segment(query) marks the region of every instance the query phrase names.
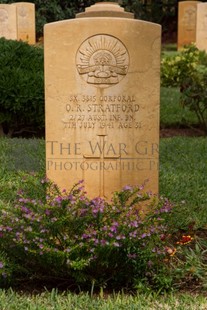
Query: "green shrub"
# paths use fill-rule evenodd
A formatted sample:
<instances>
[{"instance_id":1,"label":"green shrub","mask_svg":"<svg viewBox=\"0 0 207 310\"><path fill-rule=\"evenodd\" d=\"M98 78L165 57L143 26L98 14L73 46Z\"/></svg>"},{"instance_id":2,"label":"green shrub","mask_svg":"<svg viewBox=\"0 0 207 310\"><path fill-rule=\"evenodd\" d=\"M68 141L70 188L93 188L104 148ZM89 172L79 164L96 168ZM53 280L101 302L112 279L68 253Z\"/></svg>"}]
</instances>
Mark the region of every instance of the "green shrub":
<instances>
[{"instance_id":1,"label":"green shrub","mask_svg":"<svg viewBox=\"0 0 207 310\"><path fill-rule=\"evenodd\" d=\"M44 127L44 86L43 63L43 48L31 46L26 43L0 38L0 103L1 107L0 114L0 126L2 126L4 133L14 134L19 131L31 131L35 133Z\"/></svg>"},{"instance_id":2,"label":"green shrub","mask_svg":"<svg viewBox=\"0 0 207 310\"><path fill-rule=\"evenodd\" d=\"M187 108L191 111L194 112L197 117L200 127L207 133L207 93L206 89L207 75L207 54L203 51L198 50L195 45L190 45L181 50L180 55L171 56L167 56L163 57L161 65L161 80L162 86L171 87L179 87L181 94L180 98L180 102L182 106Z\"/></svg>"},{"instance_id":3,"label":"green shrub","mask_svg":"<svg viewBox=\"0 0 207 310\"><path fill-rule=\"evenodd\" d=\"M165 54L167 56L163 56L161 63L161 82L162 86L169 87L180 87L185 79L191 75L195 72L196 68L200 63L199 50L194 46L196 45L190 45L187 47L183 48L179 54L177 54L169 56Z\"/></svg>"},{"instance_id":4,"label":"green shrub","mask_svg":"<svg viewBox=\"0 0 207 310\"><path fill-rule=\"evenodd\" d=\"M16 266L15 271L12 276L14 283L19 278L57 279L61 279L65 283L78 285L89 289L93 282L96 287L105 286L109 288L120 289L124 287L134 288L143 283L154 288L169 289L171 282L163 265L163 259L166 255L165 241L160 237L169 232L166 218L172 207L167 199L151 198L148 202L150 194L144 194L141 187L125 186L122 191L115 193L112 201L108 202L101 198L88 199L80 182L69 192L60 192L56 186L45 180L38 184L37 179L31 175L25 182L34 184L30 188L29 195L19 190L19 197L13 208L5 208L1 210L0 228L1 236L0 248ZM140 203L146 202L150 212L144 217L140 209Z\"/></svg>"},{"instance_id":5,"label":"green shrub","mask_svg":"<svg viewBox=\"0 0 207 310\"><path fill-rule=\"evenodd\" d=\"M182 94L181 99L181 103L183 107L187 107L190 111L193 111L196 115L198 119L199 123L201 127L205 132L207 135L207 87L206 89L207 81L207 66L203 71L197 70L194 74L190 75L183 81L181 91Z\"/></svg>"}]
</instances>

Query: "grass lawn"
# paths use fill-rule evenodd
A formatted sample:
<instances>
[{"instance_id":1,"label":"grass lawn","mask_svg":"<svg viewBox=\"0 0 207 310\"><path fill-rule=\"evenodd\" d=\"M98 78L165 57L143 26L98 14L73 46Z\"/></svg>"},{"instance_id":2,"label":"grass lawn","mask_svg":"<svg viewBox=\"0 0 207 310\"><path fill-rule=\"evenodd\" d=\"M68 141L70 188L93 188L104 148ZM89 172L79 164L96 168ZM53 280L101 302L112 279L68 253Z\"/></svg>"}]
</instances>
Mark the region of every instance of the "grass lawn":
<instances>
[{"instance_id":1,"label":"grass lawn","mask_svg":"<svg viewBox=\"0 0 207 310\"><path fill-rule=\"evenodd\" d=\"M177 127L177 128L198 126L198 123L197 118L193 112L189 111L189 109L181 107L181 106L179 102L180 97L180 93L178 88L173 88L161 87L161 94L160 115L160 124L161 128Z\"/></svg>"},{"instance_id":2,"label":"grass lawn","mask_svg":"<svg viewBox=\"0 0 207 310\"><path fill-rule=\"evenodd\" d=\"M121 293L108 296L99 295L91 298L90 294L83 294L81 293L77 295L70 293L65 293L61 294L54 290L51 292L46 292L36 295L24 295L20 293L16 293L11 290L8 291L0 290L0 309L3 310L25 310L70 310L92 310L96 309L105 310L122 310L120 309L135 310L139 309L142 310L164 310L172 309L181 310L187 309L194 310L207 310L207 300L204 296L185 294L167 294L163 296L159 296L151 294L126 295Z\"/></svg>"}]
</instances>

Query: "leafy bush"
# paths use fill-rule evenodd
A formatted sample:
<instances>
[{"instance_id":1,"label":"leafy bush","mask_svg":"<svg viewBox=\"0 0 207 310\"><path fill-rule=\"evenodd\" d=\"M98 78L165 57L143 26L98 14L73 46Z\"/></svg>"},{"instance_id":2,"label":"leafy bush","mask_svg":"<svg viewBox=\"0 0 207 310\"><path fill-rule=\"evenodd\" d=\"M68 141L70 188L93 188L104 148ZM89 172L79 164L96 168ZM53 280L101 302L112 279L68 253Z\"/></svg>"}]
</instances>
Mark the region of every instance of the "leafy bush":
<instances>
[{"instance_id":1,"label":"leafy bush","mask_svg":"<svg viewBox=\"0 0 207 310\"><path fill-rule=\"evenodd\" d=\"M171 280L167 278L167 274L162 259L167 255L165 241L161 238L168 229L166 218L172 207L167 199L150 198L150 194L142 193L142 187L135 187L127 186L121 191L115 193L112 201L108 202L99 197L89 200L80 181L70 192L60 192L57 187L46 180L39 184L36 178L31 175L26 181L28 189L28 182L33 183L27 195L20 190L18 200L13 208L5 208L1 210L0 228L1 236L1 243L0 248L16 267L12 275L13 282L22 277L44 279L62 279L63 283L87 286L94 283L96 287L107 285L114 288L131 287L139 286L141 282L151 286L168 289L171 284ZM140 209L140 205L143 201L150 210L144 217Z\"/></svg>"},{"instance_id":2,"label":"leafy bush","mask_svg":"<svg viewBox=\"0 0 207 310\"><path fill-rule=\"evenodd\" d=\"M162 86L171 87L179 86L181 94L180 102L183 107L187 107L190 111L194 112L202 129L207 133L207 93L206 89L207 75L207 54L203 51L198 50L195 45L189 45L182 50L178 55L167 57L163 57L161 67L161 80Z\"/></svg>"},{"instance_id":3,"label":"leafy bush","mask_svg":"<svg viewBox=\"0 0 207 310\"><path fill-rule=\"evenodd\" d=\"M0 116L0 125L3 129L2 131L11 135L19 131L31 131L35 133L44 127L44 87L43 64L43 48L31 46L26 43L0 38L0 103L1 107Z\"/></svg>"},{"instance_id":4,"label":"leafy bush","mask_svg":"<svg viewBox=\"0 0 207 310\"><path fill-rule=\"evenodd\" d=\"M198 70L193 74L188 76L183 82L181 88L182 95L181 98L181 104L185 107L189 108L189 110L195 112L201 127L205 132L207 135L207 91L206 87L207 83L207 68L203 69L205 70Z\"/></svg>"},{"instance_id":5,"label":"leafy bush","mask_svg":"<svg viewBox=\"0 0 207 310\"><path fill-rule=\"evenodd\" d=\"M169 56L165 56L162 58L161 65L161 80L162 86L168 87L172 87L181 86L183 82L189 75L193 74L196 69L196 68L200 63L199 50L194 46L196 45L190 45L187 47L183 48L179 54Z\"/></svg>"}]
</instances>

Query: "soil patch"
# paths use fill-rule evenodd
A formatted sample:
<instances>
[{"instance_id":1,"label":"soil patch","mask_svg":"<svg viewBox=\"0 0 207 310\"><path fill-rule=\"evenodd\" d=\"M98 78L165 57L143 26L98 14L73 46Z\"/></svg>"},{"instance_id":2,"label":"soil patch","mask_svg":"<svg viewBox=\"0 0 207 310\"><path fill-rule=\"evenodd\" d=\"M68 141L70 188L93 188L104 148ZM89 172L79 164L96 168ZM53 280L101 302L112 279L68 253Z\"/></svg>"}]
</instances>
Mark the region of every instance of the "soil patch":
<instances>
[{"instance_id":1,"label":"soil patch","mask_svg":"<svg viewBox=\"0 0 207 310\"><path fill-rule=\"evenodd\" d=\"M168 138L176 136L181 136L196 137L205 136L205 132L202 130L198 128L164 128L160 129L160 137L163 138Z\"/></svg>"}]
</instances>

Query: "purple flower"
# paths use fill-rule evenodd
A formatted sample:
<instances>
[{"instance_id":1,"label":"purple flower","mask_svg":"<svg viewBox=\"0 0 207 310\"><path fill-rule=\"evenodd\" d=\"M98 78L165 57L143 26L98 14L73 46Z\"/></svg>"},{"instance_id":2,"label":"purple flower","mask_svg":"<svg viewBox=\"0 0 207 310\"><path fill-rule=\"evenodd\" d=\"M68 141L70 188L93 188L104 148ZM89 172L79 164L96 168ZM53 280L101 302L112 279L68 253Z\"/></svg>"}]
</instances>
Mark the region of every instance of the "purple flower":
<instances>
[{"instance_id":1,"label":"purple flower","mask_svg":"<svg viewBox=\"0 0 207 310\"><path fill-rule=\"evenodd\" d=\"M71 251L70 248L68 248L63 251L69 253Z\"/></svg>"},{"instance_id":2,"label":"purple flower","mask_svg":"<svg viewBox=\"0 0 207 310\"><path fill-rule=\"evenodd\" d=\"M136 238L137 236L137 232L135 231L131 232L130 231L129 236L132 238Z\"/></svg>"},{"instance_id":3,"label":"purple flower","mask_svg":"<svg viewBox=\"0 0 207 310\"><path fill-rule=\"evenodd\" d=\"M49 183L49 179L47 178L45 178L41 180L41 182L42 184Z\"/></svg>"},{"instance_id":4,"label":"purple flower","mask_svg":"<svg viewBox=\"0 0 207 310\"><path fill-rule=\"evenodd\" d=\"M119 234L117 237L116 235L116 240L121 240L122 238Z\"/></svg>"},{"instance_id":5,"label":"purple flower","mask_svg":"<svg viewBox=\"0 0 207 310\"><path fill-rule=\"evenodd\" d=\"M112 233L108 233L108 235L111 239L114 235Z\"/></svg>"},{"instance_id":6,"label":"purple flower","mask_svg":"<svg viewBox=\"0 0 207 310\"><path fill-rule=\"evenodd\" d=\"M117 231L117 227L115 226L111 226L110 229L111 232L116 232Z\"/></svg>"},{"instance_id":7,"label":"purple flower","mask_svg":"<svg viewBox=\"0 0 207 310\"><path fill-rule=\"evenodd\" d=\"M3 262L0 261L0 268L1 270L4 266Z\"/></svg>"},{"instance_id":8,"label":"purple flower","mask_svg":"<svg viewBox=\"0 0 207 310\"><path fill-rule=\"evenodd\" d=\"M137 255L136 254L132 254L130 253L126 256L128 256L128 258L132 259L137 257Z\"/></svg>"},{"instance_id":9,"label":"purple flower","mask_svg":"<svg viewBox=\"0 0 207 310\"><path fill-rule=\"evenodd\" d=\"M92 235L85 234L85 233L82 235L82 239L86 239L90 237Z\"/></svg>"},{"instance_id":10,"label":"purple flower","mask_svg":"<svg viewBox=\"0 0 207 310\"><path fill-rule=\"evenodd\" d=\"M132 186L128 185L127 185L123 187L124 192L125 190L129 190L129 191L133 190Z\"/></svg>"},{"instance_id":11,"label":"purple flower","mask_svg":"<svg viewBox=\"0 0 207 310\"><path fill-rule=\"evenodd\" d=\"M32 212L26 207L22 206L21 211L26 213L27 214Z\"/></svg>"},{"instance_id":12,"label":"purple flower","mask_svg":"<svg viewBox=\"0 0 207 310\"><path fill-rule=\"evenodd\" d=\"M153 263L150 259L147 263L148 267L150 267L154 264Z\"/></svg>"},{"instance_id":13,"label":"purple flower","mask_svg":"<svg viewBox=\"0 0 207 310\"><path fill-rule=\"evenodd\" d=\"M12 227L6 226L6 230L8 231L12 231L14 229L10 228Z\"/></svg>"},{"instance_id":14,"label":"purple flower","mask_svg":"<svg viewBox=\"0 0 207 310\"><path fill-rule=\"evenodd\" d=\"M109 243L109 242L105 240L101 240L100 244L101 242L101 245L108 245Z\"/></svg>"},{"instance_id":15,"label":"purple flower","mask_svg":"<svg viewBox=\"0 0 207 310\"><path fill-rule=\"evenodd\" d=\"M59 196L55 198L55 200L59 205L62 201L64 199L60 196Z\"/></svg>"},{"instance_id":16,"label":"purple flower","mask_svg":"<svg viewBox=\"0 0 207 310\"><path fill-rule=\"evenodd\" d=\"M118 242L114 242L113 245L116 247L120 247L120 244Z\"/></svg>"},{"instance_id":17,"label":"purple flower","mask_svg":"<svg viewBox=\"0 0 207 310\"><path fill-rule=\"evenodd\" d=\"M94 239L94 243L96 246L99 242L98 239Z\"/></svg>"},{"instance_id":18,"label":"purple flower","mask_svg":"<svg viewBox=\"0 0 207 310\"><path fill-rule=\"evenodd\" d=\"M51 211L47 209L46 208L45 213L46 215L50 215L51 213Z\"/></svg>"},{"instance_id":19,"label":"purple flower","mask_svg":"<svg viewBox=\"0 0 207 310\"><path fill-rule=\"evenodd\" d=\"M138 223L135 219L135 221L133 221L130 223L131 227L138 227Z\"/></svg>"}]
</instances>

